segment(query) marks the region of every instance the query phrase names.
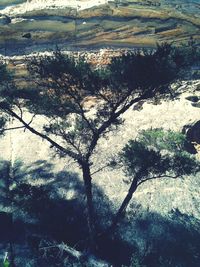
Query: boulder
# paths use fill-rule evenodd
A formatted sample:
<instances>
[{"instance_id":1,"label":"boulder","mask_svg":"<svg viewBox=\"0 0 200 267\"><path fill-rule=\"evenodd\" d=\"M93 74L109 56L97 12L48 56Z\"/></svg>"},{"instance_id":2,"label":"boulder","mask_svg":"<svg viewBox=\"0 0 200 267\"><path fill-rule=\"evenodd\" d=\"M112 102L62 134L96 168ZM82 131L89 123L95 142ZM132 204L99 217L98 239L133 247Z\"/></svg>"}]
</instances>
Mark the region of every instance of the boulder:
<instances>
[{"instance_id":1,"label":"boulder","mask_svg":"<svg viewBox=\"0 0 200 267\"><path fill-rule=\"evenodd\" d=\"M188 125L184 126L183 131L186 135L187 141L188 141L185 148L189 153L194 154L198 153L197 147L199 147L200 143L200 121L197 121L197 122L191 125Z\"/></svg>"},{"instance_id":2,"label":"boulder","mask_svg":"<svg viewBox=\"0 0 200 267\"><path fill-rule=\"evenodd\" d=\"M192 106L198 108L200 108L200 101L196 103L192 103Z\"/></svg>"},{"instance_id":3,"label":"boulder","mask_svg":"<svg viewBox=\"0 0 200 267\"><path fill-rule=\"evenodd\" d=\"M23 38L30 39L31 37L31 33L26 33L22 35Z\"/></svg>"},{"instance_id":4,"label":"boulder","mask_svg":"<svg viewBox=\"0 0 200 267\"><path fill-rule=\"evenodd\" d=\"M199 97L195 95L192 95L185 98L190 101L195 103L199 101L200 99Z\"/></svg>"}]
</instances>

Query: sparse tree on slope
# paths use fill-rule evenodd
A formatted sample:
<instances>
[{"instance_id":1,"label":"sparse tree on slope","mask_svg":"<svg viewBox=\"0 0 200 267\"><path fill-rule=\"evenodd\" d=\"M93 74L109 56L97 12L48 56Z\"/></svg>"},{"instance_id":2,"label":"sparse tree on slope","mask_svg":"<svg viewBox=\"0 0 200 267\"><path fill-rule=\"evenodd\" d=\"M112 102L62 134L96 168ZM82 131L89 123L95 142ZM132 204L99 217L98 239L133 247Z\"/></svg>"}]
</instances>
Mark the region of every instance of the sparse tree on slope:
<instances>
[{"instance_id":1,"label":"sparse tree on slope","mask_svg":"<svg viewBox=\"0 0 200 267\"><path fill-rule=\"evenodd\" d=\"M166 44L157 47L156 51L139 51L118 57L113 59L111 64L105 68L96 70L86 62L84 58L76 59L62 54L61 52L57 51L51 56L42 56L33 58L28 64L28 69L34 84L32 88L23 89L16 88L12 78L7 72L4 63L0 67L0 91L1 99L0 106L3 116L1 121L3 126L9 117L16 119L22 128L26 129L50 143L51 147L62 157L71 157L79 166L82 172L87 200L87 212L88 226L90 245L89 243L90 250L94 250L96 245L96 223L94 213L92 189L92 176L91 172L92 160L92 156L95 152L99 139L103 137L109 132L114 130L123 122L119 117L132 106L142 100L147 100L169 95L169 85L179 78L179 73L188 63L184 61L184 56L178 49ZM33 126L32 122L37 119L38 114L46 116L48 123L44 126L42 132ZM95 102L95 111L92 115L86 109L84 103L88 96ZM28 110L33 116L29 122L25 120L24 113Z\"/></svg>"},{"instance_id":2,"label":"sparse tree on slope","mask_svg":"<svg viewBox=\"0 0 200 267\"><path fill-rule=\"evenodd\" d=\"M130 185L128 192L115 216L111 225L108 231L112 232L123 217L127 207L136 191L140 185L150 180L159 179L171 179L182 178L188 175L194 175L200 171L200 162L195 157L191 155L184 149L187 142L185 135L181 133L164 130L160 128L161 129L148 130L140 132L136 140L130 140L125 146L119 156L118 160L119 160L118 164L122 166L128 178L128 182Z\"/></svg>"}]
</instances>

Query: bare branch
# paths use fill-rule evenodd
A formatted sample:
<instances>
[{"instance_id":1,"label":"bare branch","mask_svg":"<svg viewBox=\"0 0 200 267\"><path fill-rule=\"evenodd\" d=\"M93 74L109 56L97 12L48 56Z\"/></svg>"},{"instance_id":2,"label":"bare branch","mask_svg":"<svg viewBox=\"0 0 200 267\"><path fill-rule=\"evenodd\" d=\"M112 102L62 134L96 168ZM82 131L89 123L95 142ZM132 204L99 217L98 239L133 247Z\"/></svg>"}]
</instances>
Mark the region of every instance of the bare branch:
<instances>
[{"instance_id":1,"label":"bare branch","mask_svg":"<svg viewBox=\"0 0 200 267\"><path fill-rule=\"evenodd\" d=\"M36 114L34 114L31 119L29 123L27 124L30 125L33 121L33 120L36 116Z\"/></svg>"},{"instance_id":2,"label":"bare branch","mask_svg":"<svg viewBox=\"0 0 200 267\"><path fill-rule=\"evenodd\" d=\"M126 111L134 104L140 101L141 100L143 100L149 97L146 96L144 95L141 96L137 97L131 100L127 105L122 107L121 109L116 112L115 112L118 107L116 105L110 115L109 119L102 124L97 131L93 136L93 140L91 142L88 152L86 156L86 159L89 159L92 153L95 148L100 137L103 132L112 125L113 121L114 121L122 114ZM125 99L124 100L125 102Z\"/></svg>"},{"instance_id":3,"label":"bare branch","mask_svg":"<svg viewBox=\"0 0 200 267\"><path fill-rule=\"evenodd\" d=\"M177 176L166 175L162 175L160 176L156 176L150 177L140 181L137 185L137 188L139 186L147 181L156 179L169 178L174 179L178 178L182 178L182 176L176 175Z\"/></svg>"},{"instance_id":4,"label":"bare branch","mask_svg":"<svg viewBox=\"0 0 200 267\"><path fill-rule=\"evenodd\" d=\"M110 163L107 164L96 170L92 173L91 172L91 176L101 171L107 167L109 167Z\"/></svg>"},{"instance_id":5,"label":"bare branch","mask_svg":"<svg viewBox=\"0 0 200 267\"><path fill-rule=\"evenodd\" d=\"M53 248L56 248L60 250L62 256L63 252L64 251L72 257L79 261L87 262L88 264L88 265L96 267L105 267L109 265L105 262L96 258L94 255L88 255L77 250L69 246L63 242L63 243L56 245L52 245L40 248L40 250L45 252Z\"/></svg>"},{"instance_id":6,"label":"bare branch","mask_svg":"<svg viewBox=\"0 0 200 267\"><path fill-rule=\"evenodd\" d=\"M79 260L81 258L82 254L82 253L70 247L66 244L62 243L63 244L53 245L48 246L44 247L42 247L38 250L46 251L50 249L55 248L66 251L69 255Z\"/></svg>"},{"instance_id":7,"label":"bare branch","mask_svg":"<svg viewBox=\"0 0 200 267\"><path fill-rule=\"evenodd\" d=\"M24 125L25 128L29 130L29 131L42 138L43 139L44 139L50 143L52 147L54 147L63 153L71 157L79 162L79 163L82 162L82 158L77 154L72 151L69 150L65 148L53 140L48 136L38 131L30 126L30 121L29 123L25 122L22 118L11 109L8 107L4 106L4 104L2 103L0 103L0 108L1 108L10 115L15 118Z\"/></svg>"},{"instance_id":8,"label":"bare branch","mask_svg":"<svg viewBox=\"0 0 200 267\"><path fill-rule=\"evenodd\" d=\"M77 151L80 156L81 154L81 150L80 152L79 146L76 145L74 141L73 143L73 139L72 141L68 135L67 137L67 134L63 132L62 134L62 131L60 136L70 145Z\"/></svg>"},{"instance_id":9,"label":"bare branch","mask_svg":"<svg viewBox=\"0 0 200 267\"><path fill-rule=\"evenodd\" d=\"M89 128L92 132L94 134L95 134L95 130L92 126L90 122L85 115L84 111L80 103L77 103L80 109L81 114L83 121L84 119L87 124Z\"/></svg>"},{"instance_id":10,"label":"bare branch","mask_svg":"<svg viewBox=\"0 0 200 267\"><path fill-rule=\"evenodd\" d=\"M28 122L29 127L33 121L33 120L36 116L36 114L34 114L31 119L29 123ZM24 127L24 133L26 131L26 127Z\"/></svg>"},{"instance_id":11,"label":"bare branch","mask_svg":"<svg viewBox=\"0 0 200 267\"><path fill-rule=\"evenodd\" d=\"M26 127L24 126L19 126L15 127L7 128L3 129L3 131L15 130L20 129L24 129Z\"/></svg>"},{"instance_id":12,"label":"bare branch","mask_svg":"<svg viewBox=\"0 0 200 267\"><path fill-rule=\"evenodd\" d=\"M23 113L20 103L17 103L16 105L20 112L20 117L23 118Z\"/></svg>"}]
</instances>

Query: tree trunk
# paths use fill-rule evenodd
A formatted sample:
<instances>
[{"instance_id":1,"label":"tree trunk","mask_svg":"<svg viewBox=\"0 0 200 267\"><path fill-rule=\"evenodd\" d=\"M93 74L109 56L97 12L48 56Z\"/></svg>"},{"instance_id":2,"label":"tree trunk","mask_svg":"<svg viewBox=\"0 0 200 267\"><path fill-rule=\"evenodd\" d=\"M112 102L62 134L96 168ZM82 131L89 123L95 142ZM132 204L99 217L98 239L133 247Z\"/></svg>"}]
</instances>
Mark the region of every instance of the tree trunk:
<instances>
[{"instance_id":1,"label":"tree trunk","mask_svg":"<svg viewBox=\"0 0 200 267\"><path fill-rule=\"evenodd\" d=\"M130 201L131 200L134 193L137 189L138 180L141 178L142 174L142 170L140 170L135 176L132 182L128 192L122 203L113 220L112 223L106 231L107 234L111 234L115 229L120 221L123 217L125 213L127 207Z\"/></svg>"},{"instance_id":2,"label":"tree trunk","mask_svg":"<svg viewBox=\"0 0 200 267\"><path fill-rule=\"evenodd\" d=\"M16 267L15 262L14 250L12 240L9 245L9 250L10 254L9 259L10 263L10 267Z\"/></svg>"},{"instance_id":3,"label":"tree trunk","mask_svg":"<svg viewBox=\"0 0 200 267\"><path fill-rule=\"evenodd\" d=\"M8 166L7 171L6 187L7 195L7 196L11 205L11 209L12 209L10 220L11 219L10 229L9 244L9 256L8 258L10 263L10 267L15 267L15 263L14 246L14 226L13 202L13 198L12 194L10 190L10 186L11 186L14 180L14 175L13 171L12 160Z\"/></svg>"},{"instance_id":4,"label":"tree trunk","mask_svg":"<svg viewBox=\"0 0 200 267\"><path fill-rule=\"evenodd\" d=\"M83 177L85 189L87 201L87 219L89 234L89 251L92 252L96 250L96 229L95 224L94 209L93 205L92 186L92 181L91 183L92 178L91 177L89 164L88 162L83 164L82 163L82 167Z\"/></svg>"}]
</instances>

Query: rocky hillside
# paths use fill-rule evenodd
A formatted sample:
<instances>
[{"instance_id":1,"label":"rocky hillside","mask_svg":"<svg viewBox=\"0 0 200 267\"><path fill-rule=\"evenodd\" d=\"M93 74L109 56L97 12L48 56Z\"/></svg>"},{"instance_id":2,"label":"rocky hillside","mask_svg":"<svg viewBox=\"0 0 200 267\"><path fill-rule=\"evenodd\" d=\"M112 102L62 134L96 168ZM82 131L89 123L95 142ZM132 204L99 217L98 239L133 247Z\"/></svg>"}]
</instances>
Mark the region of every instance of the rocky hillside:
<instances>
[{"instance_id":1,"label":"rocky hillside","mask_svg":"<svg viewBox=\"0 0 200 267\"><path fill-rule=\"evenodd\" d=\"M143 256L150 250L154 239L158 243L164 241L172 247L177 245L183 244L183 252L187 243L183 243L182 238L186 238L192 245L199 236L194 237L192 233L198 229L200 222L200 198L199 193L200 179L199 174L193 178L193 176L175 179L165 179L148 181L141 186L134 195L128 208L126 218L119 228L119 233L123 241L132 246L138 245ZM134 139L138 135L139 131L150 128L157 128L161 127L175 131L180 131L191 129L193 131L190 137L192 142L200 143L200 80L195 81L189 81L172 85L178 89L179 94L176 99L169 101L163 101L159 103L145 103L131 107L123 116L124 124L120 126L119 130L100 140L97 149L94 154L93 161L93 177L94 187L98 188L99 192L103 192L103 200L108 202L102 208L102 194L95 194L95 199L100 210L105 213L110 210L116 211L126 195L129 187L126 177L121 169L112 170L104 167L108 161L120 151L130 138ZM57 173L63 173L68 172L75 173L79 176L80 171L73 161L56 157L47 143L26 130L20 129L6 132L5 136L1 138L0 143L1 158L10 161L14 171L16 171L16 166L21 166L21 171L28 172L28 177L34 185L52 183L52 177L54 177L56 188L62 198L69 200L78 201L80 197L70 184L73 184L73 179L66 183L66 177L60 176L61 180L57 180ZM129 251L127 246L120 244L120 253L115 251L117 264L121 261L126 263L126 258L121 251L124 249L124 255L128 255ZM37 129L40 129L45 122L45 117L37 115L34 119L33 123ZM45 165L46 163L54 165L49 177L48 170L50 165ZM19 126L17 122L10 122L10 127ZM34 176L33 166L37 166L38 173ZM30 122L31 114L25 114L26 120ZM197 151L196 156L200 161L200 152L195 145ZM22 254L20 260L24 259L25 254L20 250ZM23 266L30 266L27 259ZM45 178L38 179L38 175ZM88 112L92 112L91 106ZM186 264L181 266L191 266ZM51 174L54 173L55 177Z\"/></svg>"},{"instance_id":2,"label":"rocky hillside","mask_svg":"<svg viewBox=\"0 0 200 267\"><path fill-rule=\"evenodd\" d=\"M34 51L38 51L55 48L56 44L65 49L78 49L82 48L86 49L112 46L123 47L154 46L157 42L172 41L178 43L187 42L191 36L199 43L199 29L200 23L199 16L200 6L198 1L193 0L189 1L153 0L148 1L144 0L137 1L131 0L116 0L110 1L106 0L92 1L94 0L80 1L71 0L69 1L59 0L37 1L39 0L19 1L1 1L0 24L1 35L0 36L0 53L5 54L27 53Z\"/></svg>"},{"instance_id":3,"label":"rocky hillside","mask_svg":"<svg viewBox=\"0 0 200 267\"><path fill-rule=\"evenodd\" d=\"M126 179L123 173L118 170L114 171L107 168L102 168L108 161L122 149L129 139L134 139L141 130L152 128L163 128L181 132L185 127L190 128L200 120L200 80L191 82L187 81L175 86L179 88L180 95L175 100L167 101L163 101L160 103L145 103L139 106L133 106L123 115L124 123L117 132L111 133L106 139L102 138L94 155L95 169L103 169L94 176L94 182L102 188L107 196L113 204L113 208L117 208L127 191ZM168 181L150 181L142 186L138 193L136 193L135 200L146 209L157 212L166 216L172 210L178 208L182 213L194 216L200 220L200 212L199 208L200 204L199 191L199 177L186 177L185 180L180 179ZM70 161L61 159L53 156L53 152L47 143L29 132L20 130L9 131L0 141L0 145L1 157L12 161L13 162L20 159L27 165L39 160L46 160L54 164L55 171L64 170L70 170L78 173L79 169ZM45 122L45 117L37 115L34 121L35 125L39 130ZM199 126L195 128L192 141L200 144L200 129ZM197 152L196 157L200 159L200 152L196 146ZM18 126L18 124L11 122L10 127ZM30 114L26 114L27 122L30 118ZM146 200L150 196L151 202ZM181 193L177 195L177 189ZM92 112L91 108L88 112Z\"/></svg>"}]
</instances>

